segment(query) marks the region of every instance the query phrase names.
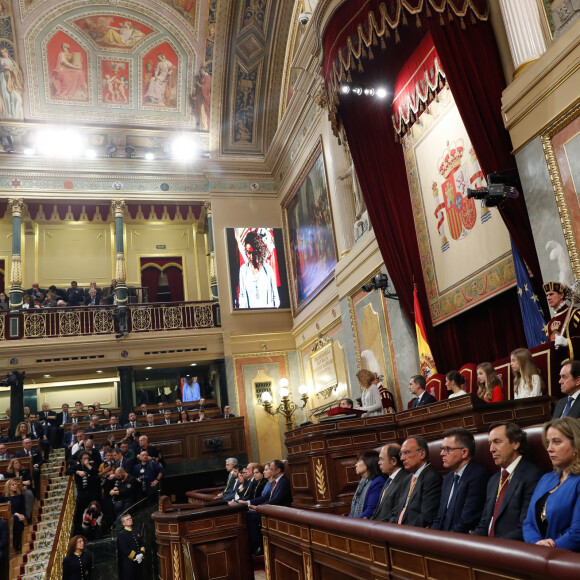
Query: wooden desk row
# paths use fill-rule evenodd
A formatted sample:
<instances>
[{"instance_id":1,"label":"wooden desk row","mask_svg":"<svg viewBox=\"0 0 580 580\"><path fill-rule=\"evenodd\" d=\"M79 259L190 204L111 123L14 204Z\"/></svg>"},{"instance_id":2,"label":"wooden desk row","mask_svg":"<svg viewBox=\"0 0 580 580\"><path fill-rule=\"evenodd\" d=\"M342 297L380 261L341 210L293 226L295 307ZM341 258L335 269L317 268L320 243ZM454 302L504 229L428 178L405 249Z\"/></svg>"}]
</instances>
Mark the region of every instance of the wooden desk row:
<instances>
[{"instance_id":1,"label":"wooden desk row","mask_svg":"<svg viewBox=\"0 0 580 580\"><path fill-rule=\"evenodd\" d=\"M429 441L439 439L447 428L462 427L475 433L487 431L490 425L497 421L513 421L522 427L542 423L551 417L552 402L550 396L489 404L482 401L475 395L468 395L393 414L367 418L339 419L299 428L286 433L287 458L291 469L290 474L294 492L294 507L340 513L349 502L358 482L358 478L352 469L357 453L379 447L390 442L402 442L411 435L423 436Z\"/></svg>"}]
</instances>

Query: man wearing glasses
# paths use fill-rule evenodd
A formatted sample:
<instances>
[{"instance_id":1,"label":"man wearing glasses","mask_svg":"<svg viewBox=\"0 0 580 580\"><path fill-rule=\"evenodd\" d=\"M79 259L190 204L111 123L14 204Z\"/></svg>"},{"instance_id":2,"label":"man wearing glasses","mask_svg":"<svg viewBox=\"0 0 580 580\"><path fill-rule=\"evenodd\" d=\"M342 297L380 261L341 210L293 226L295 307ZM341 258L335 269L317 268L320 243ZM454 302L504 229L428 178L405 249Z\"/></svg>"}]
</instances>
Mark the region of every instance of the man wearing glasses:
<instances>
[{"instance_id":1,"label":"man wearing glasses","mask_svg":"<svg viewBox=\"0 0 580 580\"><path fill-rule=\"evenodd\" d=\"M412 475L406 484L402 487L399 499L391 515L390 522L406 525L428 528L432 525L439 508L441 493L442 477L434 467L428 463L429 450L426 440L419 436L412 436L405 440L401 447L401 459L405 470Z\"/></svg>"},{"instance_id":2,"label":"man wearing glasses","mask_svg":"<svg viewBox=\"0 0 580 580\"><path fill-rule=\"evenodd\" d=\"M475 449L475 443L473 434L464 428L453 428L444 432L444 438L440 453L444 468L451 470L443 482L441 500L438 513L431 528L460 533L467 533L475 528L480 520L485 503L487 482L490 475L484 467L472 460Z\"/></svg>"}]
</instances>

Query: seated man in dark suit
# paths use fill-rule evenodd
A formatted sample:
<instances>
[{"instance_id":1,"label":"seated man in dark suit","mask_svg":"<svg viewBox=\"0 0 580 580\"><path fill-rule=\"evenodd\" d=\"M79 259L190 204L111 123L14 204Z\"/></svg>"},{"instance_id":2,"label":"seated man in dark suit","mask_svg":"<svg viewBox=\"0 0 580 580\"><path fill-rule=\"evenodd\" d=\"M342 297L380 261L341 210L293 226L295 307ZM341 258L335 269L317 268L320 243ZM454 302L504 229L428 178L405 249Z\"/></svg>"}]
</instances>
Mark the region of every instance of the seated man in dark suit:
<instances>
[{"instance_id":1,"label":"seated man in dark suit","mask_svg":"<svg viewBox=\"0 0 580 580\"><path fill-rule=\"evenodd\" d=\"M404 469L400 456L401 446L395 443L386 445L381 450L379 456L379 466L386 479L376 508L371 518L373 520L388 522L392 512L399 499L401 489L407 483L411 476Z\"/></svg>"},{"instance_id":2,"label":"seated man in dark suit","mask_svg":"<svg viewBox=\"0 0 580 580\"><path fill-rule=\"evenodd\" d=\"M255 511L257 505L273 505L290 506L293 502L290 480L284 474L284 461L276 459L271 462L270 467L273 478L273 482L268 494L257 497L248 502L247 525L251 551L254 556L263 555L263 539L260 531L261 523L261 517L259 513Z\"/></svg>"},{"instance_id":3,"label":"seated man in dark suit","mask_svg":"<svg viewBox=\"0 0 580 580\"><path fill-rule=\"evenodd\" d=\"M439 473L428 461L428 445L422 437L412 436L405 440L401 448L401 457L404 468L412 475L402 488L398 502L394 508L390 519L391 523L395 523L412 526L429 528L435 519L439 508L441 493L442 477Z\"/></svg>"},{"instance_id":4,"label":"seated man in dark suit","mask_svg":"<svg viewBox=\"0 0 580 580\"><path fill-rule=\"evenodd\" d=\"M487 487L486 503L480 523L473 532L478 535L518 540L523 540L522 526L527 513L529 503L538 482L542 474L538 467L523 457L527 448L527 437L525 432L517 425L513 423L499 422L491 425L489 431L489 439L490 451L496 465L502 469L490 478Z\"/></svg>"},{"instance_id":5,"label":"seated man in dark suit","mask_svg":"<svg viewBox=\"0 0 580 580\"><path fill-rule=\"evenodd\" d=\"M164 412L164 416L162 424L172 424L176 423L176 421L171 419L171 411L169 410L165 410Z\"/></svg>"},{"instance_id":6,"label":"seated man in dark suit","mask_svg":"<svg viewBox=\"0 0 580 580\"><path fill-rule=\"evenodd\" d=\"M40 487L40 468L43 463L42 455L38 447L33 448L31 438L27 438L22 441L23 449L15 453L13 457L32 457L33 468L34 486L37 494Z\"/></svg>"},{"instance_id":7,"label":"seated man in dark suit","mask_svg":"<svg viewBox=\"0 0 580 580\"><path fill-rule=\"evenodd\" d=\"M426 391L426 380L424 376L420 375L415 375L410 379L409 390L416 398L412 400L412 408L437 402L436 398Z\"/></svg>"},{"instance_id":8,"label":"seated man in dark suit","mask_svg":"<svg viewBox=\"0 0 580 580\"><path fill-rule=\"evenodd\" d=\"M232 412L231 414L231 409L229 405L226 405L223 410L223 413L219 414L218 417L219 418L226 418L235 417L235 416Z\"/></svg>"},{"instance_id":9,"label":"seated man in dark suit","mask_svg":"<svg viewBox=\"0 0 580 580\"><path fill-rule=\"evenodd\" d=\"M461 533L467 533L474 529L480 521L485 503L487 482L490 475L484 467L472 460L475 449L474 435L468 430L461 428L455 428L445 431L441 451L443 466L451 471L443 481L441 500L438 513L430 529L436 529Z\"/></svg>"},{"instance_id":10,"label":"seated man in dark suit","mask_svg":"<svg viewBox=\"0 0 580 580\"><path fill-rule=\"evenodd\" d=\"M559 418L568 416L576 418L580 418L580 361L576 360L570 360L562 366L560 373L560 378L559 382L562 393L567 396L560 399L557 403L554 410L553 418Z\"/></svg>"}]
</instances>

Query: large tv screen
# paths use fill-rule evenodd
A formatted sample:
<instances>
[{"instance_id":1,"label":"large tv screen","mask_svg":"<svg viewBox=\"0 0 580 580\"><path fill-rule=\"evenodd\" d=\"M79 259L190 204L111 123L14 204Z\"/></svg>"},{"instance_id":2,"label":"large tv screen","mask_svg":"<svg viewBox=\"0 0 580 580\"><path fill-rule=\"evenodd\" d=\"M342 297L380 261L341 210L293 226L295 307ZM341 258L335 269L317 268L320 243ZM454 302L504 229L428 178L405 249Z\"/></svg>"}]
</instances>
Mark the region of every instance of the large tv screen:
<instances>
[{"instance_id":1,"label":"large tv screen","mask_svg":"<svg viewBox=\"0 0 580 580\"><path fill-rule=\"evenodd\" d=\"M277 308L290 308L283 242L282 228L273 228L257 227L255 228L226 228L232 298L232 305L234 310Z\"/></svg>"}]
</instances>

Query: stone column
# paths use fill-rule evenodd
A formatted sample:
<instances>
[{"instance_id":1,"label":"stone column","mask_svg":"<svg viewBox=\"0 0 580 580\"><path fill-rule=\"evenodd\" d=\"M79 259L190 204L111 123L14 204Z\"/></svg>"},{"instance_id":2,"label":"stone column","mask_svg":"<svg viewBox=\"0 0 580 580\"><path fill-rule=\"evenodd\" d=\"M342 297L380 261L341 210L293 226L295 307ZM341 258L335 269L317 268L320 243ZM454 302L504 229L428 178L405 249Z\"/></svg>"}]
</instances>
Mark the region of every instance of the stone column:
<instances>
[{"instance_id":1,"label":"stone column","mask_svg":"<svg viewBox=\"0 0 580 580\"><path fill-rule=\"evenodd\" d=\"M212 299L216 301L219 300L217 280L215 261L215 252L213 232L213 223L211 207L211 203L208 201L204 201L203 205L206 210L210 251L210 284Z\"/></svg>"},{"instance_id":2,"label":"stone column","mask_svg":"<svg viewBox=\"0 0 580 580\"><path fill-rule=\"evenodd\" d=\"M119 402L121 409L121 415L124 422L128 421L128 416L131 411L132 413L134 409L133 386L133 366L122 366L118 368L120 380L119 387Z\"/></svg>"},{"instance_id":3,"label":"stone column","mask_svg":"<svg viewBox=\"0 0 580 580\"><path fill-rule=\"evenodd\" d=\"M123 225L123 221L125 206L125 200L112 200L111 204L113 209L115 220L116 256L116 269L115 273L116 285L116 295L118 314L119 331L124 334L127 330L127 312L128 296L126 282L126 268L124 250Z\"/></svg>"},{"instance_id":4,"label":"stone column","mask_svg":"<svg viewBox=\"0 0 580 580\"><path fill-rule=\"evenodd\" d=\"M12 211L12 223L13 227L12 244L12 255L10 275L10 285L11 283L9 303L11 311L17 311L23 306L22 273L21 244L21 222L24 205L23 199L9 199L8 202Z\"/></svg>"},{"instance_id":5,"label":"stone column","mask_svg":"<svg viewBox=\"0 0 580 580\"><path fill-rule=\"evenodd\" d=\"M528 64L536 60L547 51L545 41L542 32L538 7L536 0L520 0L516 3L512 0L499 0L502 15L515 68L514 77Z\"/></svg>"}]
</instances>

